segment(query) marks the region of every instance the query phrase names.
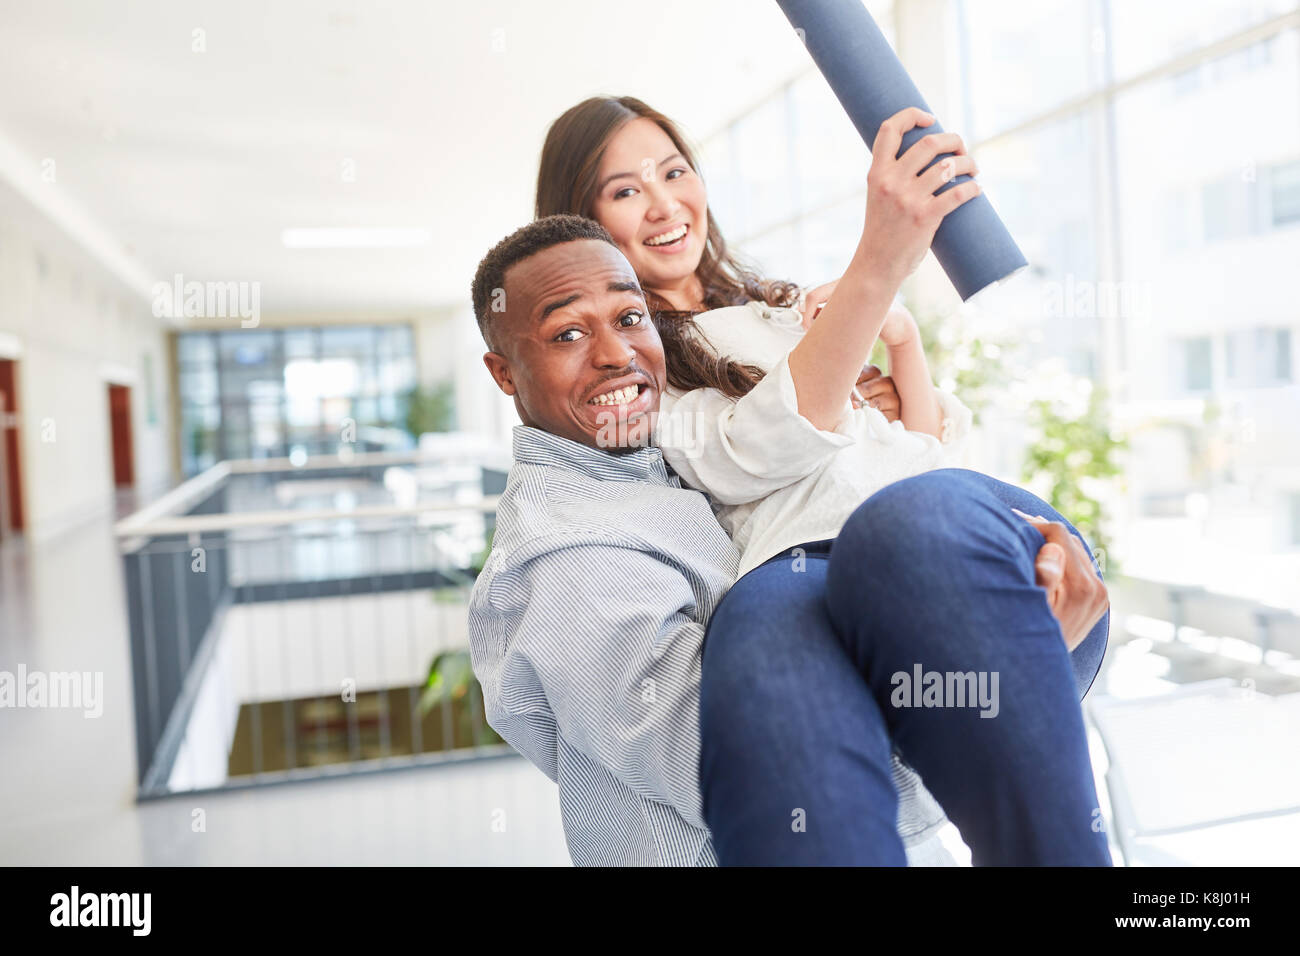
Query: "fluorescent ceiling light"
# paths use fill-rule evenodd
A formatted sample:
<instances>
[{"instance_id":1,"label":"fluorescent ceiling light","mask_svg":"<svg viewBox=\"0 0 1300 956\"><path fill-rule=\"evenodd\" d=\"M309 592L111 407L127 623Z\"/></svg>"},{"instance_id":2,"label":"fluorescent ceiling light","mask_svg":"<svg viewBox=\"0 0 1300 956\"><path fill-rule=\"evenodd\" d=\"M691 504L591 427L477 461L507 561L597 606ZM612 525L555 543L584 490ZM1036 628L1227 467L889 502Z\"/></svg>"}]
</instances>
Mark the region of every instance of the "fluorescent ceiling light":
<instances>
[{"instance_id":1,"label":"fluorescent ceiling light","mask_svg":"<svg viewBox=\"0 0 1300 956\"><path fill-rule=\"evenodd\" d=\"M431 231L424 228L289 228L282 231L282 244L289 248L393 248L426 245L431 241Z\"/></svg>"}]
</instances>

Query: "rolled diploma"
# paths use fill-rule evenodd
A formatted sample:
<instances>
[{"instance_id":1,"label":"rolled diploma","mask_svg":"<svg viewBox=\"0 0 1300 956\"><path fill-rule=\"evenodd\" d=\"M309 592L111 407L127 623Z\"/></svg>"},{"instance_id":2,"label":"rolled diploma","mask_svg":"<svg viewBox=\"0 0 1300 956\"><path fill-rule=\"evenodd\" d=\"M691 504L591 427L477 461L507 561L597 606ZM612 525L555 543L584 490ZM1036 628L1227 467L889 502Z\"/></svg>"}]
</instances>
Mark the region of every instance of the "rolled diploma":
<instances>
[{"instance_id":1,"label":"rolled diploma","mask_svg":"<svg viewBox=\"0 0 1300 956\"><path fill-rule=\"evenodd\" d=\"M869 149L883 121L905 107L917 107L932 113L861 0L776 0L797 33ZM944 217L930 247L963 300L1027 266L1025 258L985 195L981 193ZM903 134L899 157L920 137L943 131L937 118L929 127L916 127ZM936 195L972 177L962 174L942 186ZM938 155L926 168L954 154L947 153Z\"/></svg>"}]
</instances>

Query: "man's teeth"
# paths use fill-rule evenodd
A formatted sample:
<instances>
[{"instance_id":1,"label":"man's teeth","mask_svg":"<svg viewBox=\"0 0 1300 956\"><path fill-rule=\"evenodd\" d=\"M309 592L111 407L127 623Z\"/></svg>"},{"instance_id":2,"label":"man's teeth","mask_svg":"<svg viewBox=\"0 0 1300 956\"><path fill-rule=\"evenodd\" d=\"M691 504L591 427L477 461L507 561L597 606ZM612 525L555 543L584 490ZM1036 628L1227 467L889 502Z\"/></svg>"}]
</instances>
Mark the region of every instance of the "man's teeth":
<instances>
[{"instance_id":1,"label":"man's teeth","mask_svg":"<svg viewBox=\"0 0 1300 956\"><path fill-rule=\"evenodd\" d=\"M645 241L648 245L661 245L682 238L687 232L688 225L684 224L673 230Z\"/></svg>"},{"instance_id":2,"label":"man's teeth","mask_svg":"<svg viewBox=\"0 0 1300 956\"><path fill-rule=\"evenodd\" d=\"M625 404L635 399L639 391L638 386L634 384L614 391L602 394L591 400L590 404L603 405L620 405Z\"/></svg>"}]
</instances>

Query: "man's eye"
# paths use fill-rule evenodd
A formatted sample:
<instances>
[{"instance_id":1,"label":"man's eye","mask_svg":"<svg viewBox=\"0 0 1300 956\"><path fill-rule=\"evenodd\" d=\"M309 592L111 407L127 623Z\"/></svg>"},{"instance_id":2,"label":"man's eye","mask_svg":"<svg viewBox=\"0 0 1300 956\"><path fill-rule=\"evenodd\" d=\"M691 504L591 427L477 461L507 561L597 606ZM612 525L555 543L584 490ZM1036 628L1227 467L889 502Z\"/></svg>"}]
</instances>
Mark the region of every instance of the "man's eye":
<instances>
[{"instance_id":1,"label":"man's eye","mask_svg":"<svg viewBox=\"0 0 1300 956\"><path fill-rule=\"evenodd\" d=\"M571 328L563 331L556 336L554 340L561 342L569 342L576 341L576 337L581 334L581 330L575 328ZM572 335L574 337L567 337Z\"/></svg>"},{"instance_id":2,"label":"man's eye","mask_svg":"<svg viewBox=\"0 0 1300 956\"><path fill-rule=\"evenodd\" d=\"M644 317L643 313L636 311L631 311L620 316L620 323L625 327L632 327L638 325L643 321Z\"/></svg>"}]
</instances>

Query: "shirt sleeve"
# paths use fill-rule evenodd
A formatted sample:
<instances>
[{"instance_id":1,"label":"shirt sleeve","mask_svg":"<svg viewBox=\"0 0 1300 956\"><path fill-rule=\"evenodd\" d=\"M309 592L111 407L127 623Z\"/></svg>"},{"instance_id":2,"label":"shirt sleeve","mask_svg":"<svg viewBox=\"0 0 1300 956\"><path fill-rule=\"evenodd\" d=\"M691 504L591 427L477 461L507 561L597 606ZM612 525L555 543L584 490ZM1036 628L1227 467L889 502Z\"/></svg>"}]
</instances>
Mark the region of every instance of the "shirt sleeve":
<instances>
[{"instance_id":1,"label":"shirt sleeve","mask_svg":"<svg viewBox=\"0 0 1300 956\"><path fill-rule=\"evenodd\" d=\"M795 387L788 366L787 355L748 393L739 399L732 399L715 389L696 389L677 397L665 397L654 437L666 460L686 484L708 493L718 503L729 505L748 503L764 497L810 475L840 449L855 442L847 427L851 406L846 395L844 413L834 431L820 430L799 413Z\"/></svg>"},{"instance_id":2,"label":"shirt sleeve","mask_svg":"<svg viewBox=\"0 0 1300 956\"><path fill-rule=\"evenodd\" d=\"M973 412L953 394L936 386L935 390L942 412L942 416L940 440L946 459L955 461L961 457L972 428Z\"/></svg>"},{"instance_id":3,"label":"shirt sleeve","mask_svg":"<svg viewBox=\"0 0 1300 956\"><path fill-rule=\"evenodd\" d=\"M499 667L484 686L494 730L555 781L557 737L598 763L640 796L672 806L689 824L706 830L699 787L699 686L704 626L690 616L696 600L682 572L646 553L623 547L582 544L542 552L496 580L489 600L512 625L503 638Z\"/></svg>"}]
</instances>

